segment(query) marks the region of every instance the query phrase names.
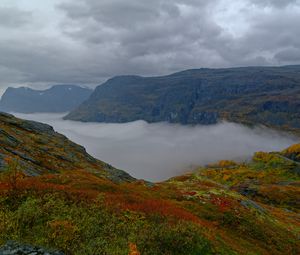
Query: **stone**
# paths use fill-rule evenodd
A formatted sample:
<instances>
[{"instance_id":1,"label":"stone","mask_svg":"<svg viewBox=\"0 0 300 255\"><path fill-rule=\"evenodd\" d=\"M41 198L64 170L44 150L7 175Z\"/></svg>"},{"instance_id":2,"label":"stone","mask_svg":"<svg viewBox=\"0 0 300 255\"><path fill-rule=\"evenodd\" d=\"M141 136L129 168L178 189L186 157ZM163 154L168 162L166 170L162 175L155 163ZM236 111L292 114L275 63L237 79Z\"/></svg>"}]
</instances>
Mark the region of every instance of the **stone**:
<instances>
[{"instance_id":1,"label":"stone","mask_svg":"<svg viewBox=\"0 0 300 255\"><path fill-rule=\"evenodd\" d=\"M23 244L13 241L8 241L5 245L0 248L0 255L46 255L64 255L64 253L59 251L50 251L45 249L41 247L33 246L25 244Z\"/></svg>"}]
</instances>

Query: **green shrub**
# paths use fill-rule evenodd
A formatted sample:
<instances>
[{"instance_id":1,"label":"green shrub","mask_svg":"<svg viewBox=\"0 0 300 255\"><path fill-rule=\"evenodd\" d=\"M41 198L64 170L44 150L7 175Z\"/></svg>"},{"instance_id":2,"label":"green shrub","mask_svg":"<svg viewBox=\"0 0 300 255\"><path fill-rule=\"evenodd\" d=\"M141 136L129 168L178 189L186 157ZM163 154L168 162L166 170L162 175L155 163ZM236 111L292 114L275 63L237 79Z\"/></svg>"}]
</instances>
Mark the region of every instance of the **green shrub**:
<instances>
[{"instance_id":1,"label":"green shrub","mask_svg":"<svg viewBox=\"0 0 300 255\"><path fill-rule=\"evenodd\" d=\"M64 251L67 254L102 254L127 255L129 242L136 243L139 250L143 255L152 254L196 254L212 254L209 242L204 237L199 226L189 222L181 221L172 221L159 215L147 216L140 213L125 211L113 213L105 208L101 201L90 205L83 203L80 204L69 201L52 194L40 198L36 197L29 197L25 200L21 201L19 206L15 211L3 202L1 207L0 214L1 218L5 220L0 223L0 239L2 243L8 240L14 240Z\"/></svg>"}]
</instances>

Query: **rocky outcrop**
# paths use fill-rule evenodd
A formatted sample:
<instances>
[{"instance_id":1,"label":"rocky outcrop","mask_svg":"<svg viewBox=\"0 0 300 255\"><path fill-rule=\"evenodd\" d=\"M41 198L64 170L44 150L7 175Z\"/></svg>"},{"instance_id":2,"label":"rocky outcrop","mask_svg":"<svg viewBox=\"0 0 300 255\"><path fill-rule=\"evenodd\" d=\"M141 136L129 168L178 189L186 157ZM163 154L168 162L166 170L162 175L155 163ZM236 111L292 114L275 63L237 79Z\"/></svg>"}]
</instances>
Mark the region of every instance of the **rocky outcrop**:
<instances>
[{"instance_id":1,"label":"rocky outcrop","mask_svg":"<svg viewBox=\"0 0 300 255\"><path fill-rule=\"evenodd\" d=\"M50 251L45 249L41 247L34 246L23 244L18 243L13 241L10 241L0 248L0 254L3 255L64 255L64 253L57 251Z\"/></svg>"},{"instance_id":2,"label":"rocky outcrop","mask_svg":"<svg viewBox=\"0 0 300 255\"><path fill-rule=\"evenodd\" d=\"M12 115L0 112L0 172L6 168L6 158L10 158L17 161L24 174L30 176L34 176L49 173L58 173L66 171L79 170L84 170L95 174L101 177L108 178L114 182L131 181L136 180L125 172L115 168L106 163L94 158L87 153L84 147L74 143L64 136L54 131L52 127L45 124L32 121L23 120L16 118Z\"/></svg>"}]
</instances>

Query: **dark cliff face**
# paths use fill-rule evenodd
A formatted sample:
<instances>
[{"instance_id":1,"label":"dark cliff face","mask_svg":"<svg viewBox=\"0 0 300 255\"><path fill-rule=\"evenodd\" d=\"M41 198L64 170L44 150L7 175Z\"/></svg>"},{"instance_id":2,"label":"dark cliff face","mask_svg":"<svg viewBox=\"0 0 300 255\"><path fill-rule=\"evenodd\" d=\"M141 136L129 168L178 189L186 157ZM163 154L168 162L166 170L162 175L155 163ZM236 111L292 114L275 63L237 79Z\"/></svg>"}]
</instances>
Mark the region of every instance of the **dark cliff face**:
<instances>
[{"instance_id":1,"label":"dark cliff face","mask_svg":"<svg viewBox=\"0 0 300 255\"><path fill-rule=\"evenodd\" d=\"M60 173L68 171L83 170L95 174L100 177L107 178L115 182L130 181L135 180L130 175L121 170L116 169L108 164L94 158L87 153L84 147L74 143L62 135L54 131L52 127L48 125L39 122L23 120L16 118L12 115L0 112L0 173L6 169L7 165L7 159L16 161L26 176L35 176L43 174Z\"/></svg>"},{"instance_id":2,"label":"dark cliff face","mask_svg":"<svg viewBox=\"0 0 300 255\"><path fill-rule=\"evenodd\" d=\"M72 85L56 85L49 89L45 90L35 90L28 88L23 87L19 88L8 88L1 98L0 105L0 110L10 112L32 113L35 112L64 112L69 111L73 109L79 105L91 95L92 90L87 88L83 88L78 86Z\"/></svg>"},{"instance_id":3,"label":"dark cliff face","mask_svg":"<svg viewBox=\"0 0 300 255\"><path fill-rule=\"evenodd\" d=\"M125 122L141 119L151 122L165 121L186 124L213 124L223 119L237 122L253 124L258 123L278 127L285 125L292 129L300 127L300 113L299 109L300 89L300 66L289 66L285 67L258 67L223 69L207 69L189 70L161 77L120 76L111 79L96 89L90 98L69 114L66 119L85 121L112 122Z\"/></svg>"}]
</instances>

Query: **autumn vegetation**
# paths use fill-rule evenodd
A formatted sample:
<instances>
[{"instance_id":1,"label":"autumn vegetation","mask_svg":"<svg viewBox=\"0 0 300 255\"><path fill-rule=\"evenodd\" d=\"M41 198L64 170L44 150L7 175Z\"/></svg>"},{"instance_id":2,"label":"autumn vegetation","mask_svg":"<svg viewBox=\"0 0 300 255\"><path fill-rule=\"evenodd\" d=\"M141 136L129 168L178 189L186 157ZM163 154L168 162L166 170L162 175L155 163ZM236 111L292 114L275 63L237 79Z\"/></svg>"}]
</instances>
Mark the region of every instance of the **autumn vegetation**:
<instances>
[{"instance_id":1,"label":"autumn vegetation","mask_svg":"<svg viewBox=\"0 0 300 255\"><path fill-rule=\"evenodd\" d=\"M247 164L222 163L206 168L200 168L193 173L171 179L167 182L150 185L142 181L117 184L84 171L76 171L32 177L13 178L18 168L12 160L8 160L10 166L2 175L0 212L2 220L0 224L0 241L15 240L61 250L68 254L251 254L299 254L300 248L297 235L299 234L299 205L296 201L299 197L299 176L291 170L290 162L282 162L273 155L260 153L255 155L252 162ZM274 168L274 161L279 166ZM292 183L284 184L287 180Z\"/></svg>"},{"instance_id":2,"label":"autumn vegetation","mask_svg":"<svg viewBox=\"0 0 300 255\"><path fill-rule=\"evenodd\" d=\"M62 251L68 255L96 254L119 255L154 255L245 254L272 255L287 254L296 255L300 254L299 232L300 230L299 205L300 189L299 164L297 160L299 156L298 144L280 152L259 152L254 155L251 161L243 163L224 160L204 167L200 167L191 172L160 183L151 183L140 180L135 180L124 173L91 158L85 161L86 153L63 137L63 143L67 144L69 152L60 148L55 149L55 144L61 144L60 137L51 132L52 141L43 145L43 149L50 153L51 161L47 161L37 142L48 138L46 134L37 133L31 134L34 140L26 140L29 136L24 136L24 129L14 124L12 130L5 126L5 132L10 134L10 140L5 146L0 147L0 159L4 154L0 176L0 246L10 240ZM14 139L25 140L24 146L9 147ZM39 153L34 153L24 156L34 145ZM28 174L28 168L36 173ZM36 163L27 163L26 158ZM56 167L55 171L51 171L51 166ZM6 141L0 135L0 141Z\"/></svg>"}]
</instances>

